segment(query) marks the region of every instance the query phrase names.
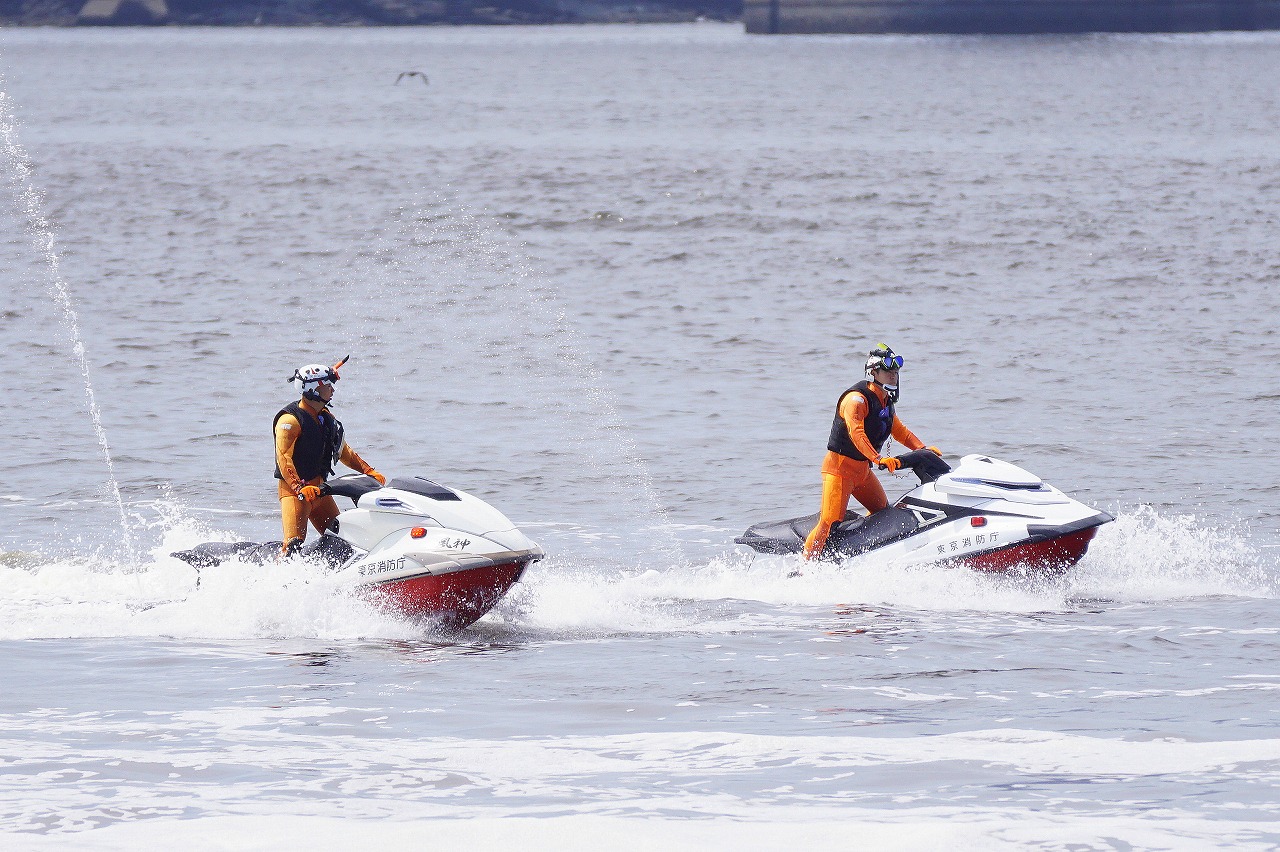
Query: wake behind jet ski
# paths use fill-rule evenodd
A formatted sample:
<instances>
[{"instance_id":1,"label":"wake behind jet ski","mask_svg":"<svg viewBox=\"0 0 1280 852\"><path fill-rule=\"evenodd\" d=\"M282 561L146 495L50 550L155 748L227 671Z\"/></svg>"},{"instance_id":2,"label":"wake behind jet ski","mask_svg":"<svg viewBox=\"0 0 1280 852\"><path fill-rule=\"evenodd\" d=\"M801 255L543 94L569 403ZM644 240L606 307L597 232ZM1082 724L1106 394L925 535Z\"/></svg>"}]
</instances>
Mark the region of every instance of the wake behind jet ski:
<instances>
[{"instance_id":1,"label":"wake behind jet ski","mask_svg":"<svg viewBox=\"0 0 1280 852\"><path fill-rule=\"evenodd\" d=\"M1016 570L1054 573L1067 569L1083 557L1098 528L1114 518L1078 502L1024 469L985 455L965 455L954 469L930 450L920 450L895 457L903 467L913 469L921 483L889 507L864 517L852 512L832 527L821 558L833 561L872 553L879 563L907 566L943 562L995 573ZM734 541L762 553L799 554L819 517L814 515L754 525Z\"/></svg>"},{"instance_id":2,"label":"wake behind jet ski","mask_svg":"<svg viewBox=\"0 0 1280 852\"><path fill-rule=\"evenodd\" d=\"M383 486L369 475L351 474L333 479L320 486L321 493L350 498L356 507L340 512L318 539L296 550L296 555L322 569L350 579L353 591L394 613L425 621L447 630L460 630L485 615L521 577L529 565L544 558L544 551L492 506L463 491L447 488L420 477L395 478ZM172 555L201 570L233 559L262 564L280 559L281 543L277 542L211 542Z\"/></svg>"}]
</instances>

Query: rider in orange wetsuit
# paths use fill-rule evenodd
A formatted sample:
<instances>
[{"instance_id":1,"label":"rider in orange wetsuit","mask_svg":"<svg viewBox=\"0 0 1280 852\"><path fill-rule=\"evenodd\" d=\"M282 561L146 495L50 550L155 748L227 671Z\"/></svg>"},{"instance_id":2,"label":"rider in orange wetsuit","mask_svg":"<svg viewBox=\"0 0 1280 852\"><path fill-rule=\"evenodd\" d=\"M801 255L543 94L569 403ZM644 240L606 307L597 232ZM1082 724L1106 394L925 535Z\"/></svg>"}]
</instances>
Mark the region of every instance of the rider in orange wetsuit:
<instances>
[{"instance_id":1,"label":"rider in orange wetsuit","mask_svg":"<svg viewBox=\"0 0 1280 852\"><path fill-rule=\"evenodd\" d=\"M807 538L804 549L805 560L821 556L832 525L844 519L850 496L855 497L871 514L889 505L884 490L872 472L873 463L894 472L901 466L896 458L881 456L880 452L889 436L910 450L924 449L924 443L897 418L894 407L898 399L899 372L904 360L884 344L879 344L870 354L864 368L867 379L847 389L839 397L822 469L823 489L820 519ZM933 452L941 454L936 448L930 447Z\"/></svg>"},{"instance_id":2,"label":"rider in orange wetsuit","mask_svg":"<svg viewBox=\"0 0 1280 852\"><path fill-rule=\"evenodd\" d=\"M331 367L315 364L299 368L290 379L301 394L301 399L286 406L277 413L273 423L278 491L281 506L283 530L282 555L289 555L305 541L308 520L321 534L339 513L332 496L321 496L321 488L336 463L340 462L385 484L385 477L370 466L345 442L343 426L327 408L339 377L337 370L347 359Z\"/></svg>"}]
</instances>

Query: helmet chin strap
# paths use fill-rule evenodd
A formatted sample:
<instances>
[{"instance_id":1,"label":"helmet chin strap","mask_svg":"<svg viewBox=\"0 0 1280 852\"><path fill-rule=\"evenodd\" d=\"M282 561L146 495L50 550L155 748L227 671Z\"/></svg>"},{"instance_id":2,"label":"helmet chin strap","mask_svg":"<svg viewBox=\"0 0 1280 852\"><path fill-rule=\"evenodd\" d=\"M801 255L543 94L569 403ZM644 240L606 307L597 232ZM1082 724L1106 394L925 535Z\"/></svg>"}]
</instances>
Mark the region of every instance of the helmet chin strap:
<instances>
[{"instance_id":1,"label":"helmet chin strap","mask_svg":"<svg viewBox=\"0 0 1280 852\"><path fill-rule=\"evenodd\" d=\"M882 383L876 382L878 384L887 392L890 403L895 404L898 402L900 395L899 385L887 385Z\"/></svg>"},{"instance_id":2,"label":"helmet chin strap","mask_svg":"<svg viewBox=\"0 0 1280 852\"><path fill-rule=\"evenodd\" d=\"M325 400L319 394L319 386L313 390L307 390L303 391L302 396L304 399L318 403L323 407L327 407L333 404L333 399L332 394L329 400Z\"/></svg>"}]
</instances>

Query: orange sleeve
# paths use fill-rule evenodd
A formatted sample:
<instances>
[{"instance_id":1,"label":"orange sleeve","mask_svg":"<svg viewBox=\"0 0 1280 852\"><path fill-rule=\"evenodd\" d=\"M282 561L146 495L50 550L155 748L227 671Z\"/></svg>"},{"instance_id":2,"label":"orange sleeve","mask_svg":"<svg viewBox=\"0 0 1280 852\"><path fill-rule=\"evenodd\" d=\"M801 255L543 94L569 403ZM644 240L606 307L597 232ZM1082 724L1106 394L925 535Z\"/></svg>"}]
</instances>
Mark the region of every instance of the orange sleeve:
<instances>
[{"instance_id":1,"label":"orange sleeve","mask_svg":"<svg viewBox=\"0 0 1280 852\"><path fill-rule=\"evenodd\" d=\"M339 461L349 467L363 474L366 474L375 469L366 463L345 441L340 453Z\"/></svg>"},{"instance_id":2,"label":"orange sleeve","mask_svg":"<svg viewBox=\"0 0 1280 852\"><path fill-rule=\"evenodd\" d=\"M297 495L305 483L301 479L293 462L293 451L301 432L300 424L292 414L283 414L276 423L275 430L275 451L276 463L282 474L286 485Z\"/></svg>"},{"instance_id":3,"label":"orange sleeve","mask_svg":"<svg viewBox=\"0 0 1280 852\"><path fill-rule=\"evenodd\" d=\"M909 450L918 450L924 448L924 443L899 420L895 414L891 430L892 437Z\"/></svg>"},{"instance_id":4,"label":"orange sleeve","mask_svg":"<svg viewBox=\"0 0 1280 852\"><path fill-rule=\"evenodd\" d=\"M840 414L848 429L851 440L855 448L867 459L874 462L880 455L871 444L865 433L864 422L868 409L865 399L860 393L849 393L841 403L839 409Z\"/></svg>"}]
</instances>

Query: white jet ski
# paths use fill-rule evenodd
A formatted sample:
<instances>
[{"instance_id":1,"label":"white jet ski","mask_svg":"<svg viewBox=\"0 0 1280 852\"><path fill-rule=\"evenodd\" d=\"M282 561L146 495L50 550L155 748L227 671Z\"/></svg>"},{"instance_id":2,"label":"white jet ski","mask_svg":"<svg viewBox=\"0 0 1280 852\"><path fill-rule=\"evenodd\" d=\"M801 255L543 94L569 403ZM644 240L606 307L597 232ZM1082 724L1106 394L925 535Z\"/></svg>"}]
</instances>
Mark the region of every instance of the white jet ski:
<instances>
[{"instance_id":1,"label":"white jet ski","mask_svg":"<svg viewBox=\"0 0 1280 852\"><path fill-rule=\"evenodd\" d=\"M520 578L527 567L545 556L544 551L494 508L478 498L420 477L391 479L385 487L367 475L353 474L334 478L322 487L322 493L351 498L356 507L342 511L321 536L299 549L296 555L349 578L358 592L397 614L424 620L444 629L458 630L483 617ZM233 559L261 563L277 560L282 546L277 542L206 543L174 555L200 570Z\"/></svg>"},{"instance_id":2,"label":"white jet ski","mask_svg":"<svg viewBox=\"0 0 1280 852\"><path fill-rule=\"evenodd\" d=\"M1113 520L1110 515L1084 505L1020 467L985 455L965 455L954 469L927 449L896 457L919 477L921 483L888 508L865 517L853 511L832 528L821 558L834 561L873 553L877 562L901 566L944 563L990 572L1059 573L1080 561L1100 526ZM802 553L806 538L820 517L816 515L754 525L734 541L762 553L781 554Z\"/></svg>"}]
</instances>

